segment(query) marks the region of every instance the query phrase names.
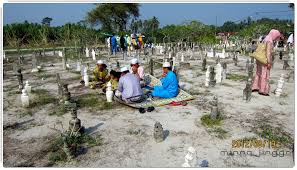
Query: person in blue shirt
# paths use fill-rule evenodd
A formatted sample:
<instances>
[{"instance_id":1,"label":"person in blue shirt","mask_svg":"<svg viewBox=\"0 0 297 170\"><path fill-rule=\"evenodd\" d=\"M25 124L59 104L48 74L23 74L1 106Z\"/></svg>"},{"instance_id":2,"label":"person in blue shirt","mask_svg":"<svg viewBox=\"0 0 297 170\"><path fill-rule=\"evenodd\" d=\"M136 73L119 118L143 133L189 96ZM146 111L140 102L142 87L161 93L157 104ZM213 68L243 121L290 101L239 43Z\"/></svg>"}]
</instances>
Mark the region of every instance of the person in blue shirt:
<instances>
[{"instance_id":1,"label":"person in blue shirt","mask_svg":"<svg viewBox=\"0 0 297 170\"><path fill-rule=\"evenodd\" d=\"M161 86L154 86L153 88L152 95L153 97L166 98L172 98L177 96L179 92L179 90L178 81L175 73L171 70L171 66L169 62L165 62L163 65L163 72L161 80Z\"/></svg>"},{"instance_id":2,"label":"person in blue shirt","mask_svg":"<svg viewBox=\"0 0 297 170\"><path fill-rule=\"evenodd\" d=\"M115 35L114 34L111 38L111 39L112 53L115 54L116 54L117 50L117 40Z\"/></svg>"}]
</instances>

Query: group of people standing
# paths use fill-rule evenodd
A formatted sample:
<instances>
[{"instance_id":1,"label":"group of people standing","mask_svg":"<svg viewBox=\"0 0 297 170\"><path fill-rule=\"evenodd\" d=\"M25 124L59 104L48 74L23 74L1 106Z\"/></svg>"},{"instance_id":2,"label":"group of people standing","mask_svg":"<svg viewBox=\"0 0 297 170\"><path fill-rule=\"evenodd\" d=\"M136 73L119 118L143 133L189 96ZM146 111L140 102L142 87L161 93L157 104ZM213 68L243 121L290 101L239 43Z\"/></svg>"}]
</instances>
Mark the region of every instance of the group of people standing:
<instances>
[{"instance_id":1,"label":"group of people standing","mask_svg":"<svg viewBox=\"0 0 297 170\"><path fill-rule=\"evenodd\" d=\"M109 49L110 49L111 53L115 55L116 53L120 51L124 52L124 53L133 51L134 50L140 50L144 47L144 43L143 38L145 37L141 34L131 34L130 36L126 35L128 34L119 36L113 34L112 36L107 38L106 42Z\"/></svg>"},{"instance_id":2,"label":"group of people standing","mask_svg":"<svg viewBox=\"0 0 297 170\"><path fill-rule=\"evenodd\" d=\"M177 96L179 92L179 87L177 78L176 74L172 70L172 68L169 62L165 62L163 65L161 77L163 77L160 80L162 85L158 86L150 87L145 81L145 74L144 67L139 63L138 59L134 58L130 61L130 69L126 66L121 68L119 72L112 70L108 71L107 66L103 60L97 61L97 64L93 71L93 77L94 75L93 82L98 85L93 87L97 87L101 88L104 93L107 86L107 83L110 82L116 98L123 101L127 103L132 103L136 102L137 103L141 102L145 100L149 97L158 98L172 98ZM148 93L144 94L144 88L146 88Z\"/></svg>"}]
</instances>

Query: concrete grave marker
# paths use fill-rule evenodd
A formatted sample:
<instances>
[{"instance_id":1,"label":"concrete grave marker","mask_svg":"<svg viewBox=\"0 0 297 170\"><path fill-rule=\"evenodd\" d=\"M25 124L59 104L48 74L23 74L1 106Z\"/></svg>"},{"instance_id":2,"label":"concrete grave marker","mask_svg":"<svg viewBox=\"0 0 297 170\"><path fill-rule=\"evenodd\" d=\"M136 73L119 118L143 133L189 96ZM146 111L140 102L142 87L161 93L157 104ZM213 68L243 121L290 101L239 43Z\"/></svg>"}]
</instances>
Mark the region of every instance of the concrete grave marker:
<instances>
[{"instance_id":1,"label":"concrete grave marker","mask_svg":"<svg viewBox=\"0 0 297 170\"><path fill-rule=\"evenodd\" d=\"M205 74L206 74L205 79L205 86L208 87L209 87L210 83L210 66L207 66L207 70Z\"/></svg>"},{"instance_id":2,"label":"concrete grave marker","mask_svg":"<svg viewBox=\"0 0 297 170\"><path fill-rule=\"evenodd\" d=\"M251 78L247 78L249 79L247 80L245 89L243 91L243 100L246 100L244 101L249 102L251 99L252 90L251 85L252 87L252 79Z\"/></svg>"},{"instance_id":3,"label":"concrete grave marker","mask_svg":"<svg viewBox=\"0 0 297 170\"><path fill-rule=\"evenodd\" d=\"M212 101L211 102L211 110L210 117L212 120L216 120L217 119L219 115L218 104L218 100L217 96L214 96Z\"/></svg>"},{"instance_id":4,"label":"concrete grave marker","mask_svg":"<svg viewBox=\"0 0 297 170\"><path fill-rule=\"evenodd\" d=\"M209 77L210 81L209 83L210 87L214 87L216 85L215 74L215 70L213 66L210 66L210 75L209 73L210 77L209 75L210 79Z\"/></svg>"},{"instance_id":5,"label":"concrete grave marker","mask_svg":"<svg viewBox=\"0 0 297 170\"><path fill-rule=\"evenodd\" d=\"M154 138L157 143L158 141L158 143L163 141L164 139L164 134L162 124L161 126L160 122L156 122L154 126Z\"/></svg>"},{"instance_id":6,"label":"concrete grave marker","mask_svg":"<svg viewBox=\"0 0 297 170\"><path fill-rule=\"evenodd\" d=\"M281 89L283 89L284 81L284 74L281 74L280 79L278 81L277 87L275 91L275 96L278 97L281 95L283 90Z\"/></svg>"},{"instance_id":7,"label":"concrete grave marker","mask_svg":"<svg viewBox=\"0 0 297 170\"><path fill-rule=\"evenodd\" d=\"M25 89L22 89L22 93L21 98L22 106L25 107L29 107L29 97Z\"/></svg>"}]
</instances>

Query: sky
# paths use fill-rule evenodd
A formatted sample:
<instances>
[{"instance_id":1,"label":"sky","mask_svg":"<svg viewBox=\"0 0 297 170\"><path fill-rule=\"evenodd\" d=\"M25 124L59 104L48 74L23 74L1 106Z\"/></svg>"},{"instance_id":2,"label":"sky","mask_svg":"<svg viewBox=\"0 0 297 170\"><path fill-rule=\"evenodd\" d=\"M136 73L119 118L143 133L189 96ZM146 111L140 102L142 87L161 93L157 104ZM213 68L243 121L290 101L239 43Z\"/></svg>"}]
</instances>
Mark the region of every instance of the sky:
<instances>
[{"instance_id":1,"label":"sky","mask_svg":"<svg viewBox=\"0 0 297 170\"><path fill-rule=\"evenodd\" d=\"M267 4L253 3L248 4L240 3L235 4L233 3L205 3L207 4L199 3L142 3L139 10L140 12L140 19L148 19L156 16L159 20L161 26L172 24L180 24L187 20L197 20L208 25L215 25L219 26L228 21L234 21L238 22L250 16L253 20L265 17L269 18L290 19L294 20L294 14L289 7L287 3L265 3ZM94 3L49 3L51 4L43 3L5 3L3 13L4 25L17 22L23 22L25 21L41 23L42 18L47 17L53 18L51 25L56 26L62 25L68 22L77 22L84 19L88 11L89 11L95 7Z\"/></svg>"}]
</instances>

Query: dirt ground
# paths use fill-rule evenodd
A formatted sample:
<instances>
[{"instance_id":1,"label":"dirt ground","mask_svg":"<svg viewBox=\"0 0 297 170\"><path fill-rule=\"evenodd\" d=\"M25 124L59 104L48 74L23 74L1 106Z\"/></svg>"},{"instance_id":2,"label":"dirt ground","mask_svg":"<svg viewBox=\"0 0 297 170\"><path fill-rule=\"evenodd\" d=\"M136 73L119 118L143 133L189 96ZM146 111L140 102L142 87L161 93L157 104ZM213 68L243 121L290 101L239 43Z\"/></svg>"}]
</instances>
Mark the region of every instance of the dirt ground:
<instances>
[{"instance_id":1,"label":"dirt ground","mask_svg":"<svg viewBox=\"0 0 297 170\"><path fill-rule=\"evenodd\" d=\"M232 140L241 139L264 139L257 130L263 124L273 129L278 129L279 133L269 135L278 139L284 136L294 139L294 81L285 82L282 97L277 97L272 93L276 88L281 73L287 74L292 70L282 70L282 62L277 57L271 73L271 83L270 96L261 96L253 92L251 101L247 103L242 100L242 91L245 87L245 80L239 80L227 79L212 88L204 87L205 72L201 71L202 60L195 60L196 54L190 62L190 68L180 68L180 86L196 98L184 106L168 106L156 107L155 111L141 114L136 110L113 102L111 109L94 109L90 107L85 107L78 110L78 116L86 130L91 136L102 135L103 145L88 148L72 161L55 163L49 160L48 148L52 140L60 134L52 128L62 129L58 124L62 122L64 128L67 128L71 113L60 115L51 114L56 107L55 102L50 102L41 106L37 104L33 108L27 109L22 108L17 79L13 74L11 63L4 63L3 107L4 145L4 167L29 166L42 167L46 166L61 167L180 167L184 162L188 147L193 146L196 150L196 157L194 165L198 167L202 160L207 160L210 167L294 167L293 153L280 157L267 154L259 156L253 155L240 156L236 155L224 155L221 151L231 151L249 150L257 153L261 151L274 151L270 148L259 148L242 149L232 148ZM62 59L57 56L43 56L40 61L43 65L43 73L31 73L31 55L25 55L25 64L22 65L24 81L29 80L33 90L44 89L55 99L58 95L58 89L55 78L56 73L60 73L61 80L68 83L72 98L76 98L87 93L100 96L99 92L80 85L80 75L72 71L62 70ZM200 119L203 115L211 113L209 102L214 95L218 95L219 109L223 117L222 122L218 129L204 126ZM236 67L231 58L223 60L228 63L227 68L228 74L248 75L245 70L246 56L240 55L238 65ZM154 125L156 121L160 122L167 133L165 140L160 143L156 143L153 137ZM118 56L121 66L128 65L129 60L124 61ZM40 100L33 94L31 94L31 103ZM160 66L154 70L154 74L158 76L161 72ZM279 150L292 151L289 146L282 146ZM142 60L143 65L148 69L148 62ZM214 60L208 58L208 64L214 64ZM70 65L76 68L76 63L72 61ZM5 56L15 58L14 54ZM152 56L157 59L163 56ZM289 65L294 66L293 60ZM104 101L106 96L101 96Z\"/></svg>"}]
</instances>

